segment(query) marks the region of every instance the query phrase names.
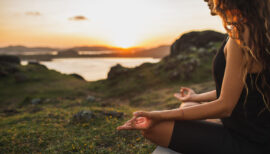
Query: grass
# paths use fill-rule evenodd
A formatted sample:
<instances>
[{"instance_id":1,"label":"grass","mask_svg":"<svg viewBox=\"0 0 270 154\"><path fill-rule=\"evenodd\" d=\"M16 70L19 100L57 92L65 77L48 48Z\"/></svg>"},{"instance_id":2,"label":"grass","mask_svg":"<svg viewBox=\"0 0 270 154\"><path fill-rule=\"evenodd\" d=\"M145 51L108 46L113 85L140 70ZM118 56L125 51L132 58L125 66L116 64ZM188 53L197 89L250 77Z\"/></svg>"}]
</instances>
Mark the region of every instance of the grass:
<instances>
[{"instance_id":1,"label":"grass","mask_svg":"<svg viewBox=\"0 0 270 154\"><path fill-rule=\"evenodd\" d=\"M90 92L87 88L89 83L74 78L70 76L61 74L57 72L48 70L42 67L34 65L18 66L20 70L29 80L21 83L16 83L12 75L0 80L0 95L1 104L0 117L0 149L1 153L88 153L149 153L154 150L154 145L145 140L138 131L116 131L116 127L122 124L129 119L132 114L130 114L138 108L125 105L115 104L112 99L112 105L103 106L103 99L90 102L86 100L87 96ZM97 114L101 110L125 112L125 117L118 119L108 116L100 116L95 118L88 122L75 124L71 123L72 115L82 110L89 110ZM41 104L34 105L30 102L34 98L40 98L43 100ZM9 113L4 110L9 109L17 110L15 113Z\"/></svg>"},{"instance_id":2,"label":"grass","mask_svg":"<svg viewBox=\"0 0 270 154\"><path fill-rule=\"evenodd\" d=\"M19 71L17 75L23 75L25 80L22 82L16 82L16 78L14 74L8 76L0 79L0 149L1 153L106 153L151 153L156 146L143 138L139 131L116 131L116 127L122 124L131 117L132 113L137 110L148 110L169 109L178 107L182 103L173 97L173 93L177 92L181 86L187 86L192 88L199 92L207 91L213 89L214 85L209 71L211 67L210 63L203 63L193 74L189 81L180 80L172 82L168 80L168 72L163 71L164 61L157 65L146 64L132 70L128 73L113 80L102 80L94 82L88 82L50 70L38 65L18 66ZM108 116L98 116L88 122L75 124L71 122L73 115L81 110L89 110L95 113L102 111L116 111L124 113L124 117L119 119ZM34 105L30 101L36 98L41 98L42 103ZM90 102L86 99L89 94L97 98L94 102Z\"/></svg>"},{"instance_id":3,"label":"grass","mask_svg":"<svg viewBox=\"0 0 270 154\"><path fill-rule=\"evenodd\" d=\"M14 106L24 101L24 99L28 97L33 98L37 97L38 98L48 98L61 97L73 95L84 95L86 87L86 82L81 80L75 79L73 76L63 75L55 71L49 70L41 66L37 65L29 65L27 66L18 66L19 70L16 74L25 78L25 82L16 82L15 75L11 75L0 80L0 107L5 108L11 105Z\"/></svg>"},{"instance_id":4,"label":"grass","mask_svg":"<svg viewBox=\"0 0 270 154\"><path fill-rule=\"evenodd\" d=\"M111 110L106 108L94 106L85 107L81 106L65 108L59 107L55 108L54 105L42 105L42 111L33 114L27 112L28 107L23 109L22 114L18 114L13 116L0 118L0 149L1 153L75 153L135 153L150 153L153 149L155 147L143 138L138 131L126 131L120 132L114 129L129 118L128 115L120 119L105 116L103 117L98 117L86 123L78 124L74 124L70 123L73 114L79 111L84 110L98 111L103 110ZM128 114L131 113L121 109L118 111L124 111ZM65 100L61 103L67 104Z\"/></svg>"}]
</instances>

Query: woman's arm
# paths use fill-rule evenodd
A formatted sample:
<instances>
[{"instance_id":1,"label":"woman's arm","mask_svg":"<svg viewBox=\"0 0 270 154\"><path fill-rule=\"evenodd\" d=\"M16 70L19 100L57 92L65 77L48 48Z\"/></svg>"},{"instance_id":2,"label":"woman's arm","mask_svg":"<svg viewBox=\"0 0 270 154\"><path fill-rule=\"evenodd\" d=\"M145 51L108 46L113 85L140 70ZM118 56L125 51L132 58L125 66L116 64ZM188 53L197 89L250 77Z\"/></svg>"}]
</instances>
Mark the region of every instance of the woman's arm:
<instances>
[{"instance_id":1,"label":"woman's arm","mask_svg":"<svg viewBox=\"0 0 270 154\"><path fill-rule=\"evenodd\" d=\"M216 90L213 90L208 92L197 94L191 97L190 101L199 102L207 102L212 101L217 99L216 92Z\"/></svg>"},{"instance_id":2,"label":"woman's arm","mask_svg":"<svg viewBox=\"0 0 270 154\"><path fill-rule=\"evenodd\" d=\"M181 87L180 89L180 93L175 93L174 96L180 100L182 102L192 102L203 103L215 100L216 98L217 100L216 95L216 90L211 91L199 94L196 94L196 92L190 88L186 87Z\"/></svg>"},{"instance_id":3,"label":"woman's arm","mask_svg":"<svg viewBox=\"0 0 270 154\"><path fill-rule=\"evenodd\" d=\"M236 42L236 41L230 38L227 44L227 49L226 66L222 85L221 90L220 97L213 101L195 106L188 107L183 109L179 109L159 111L147 112L137 112L133 114L136 116L144 116L152 118L156 118L162 120L196 120L210 118L216 118L229 117L231 114L234 108L237 103L242 91L244 84L242 81L242 63L243 61L242 50Z\"/></svg>"}]
</instances>

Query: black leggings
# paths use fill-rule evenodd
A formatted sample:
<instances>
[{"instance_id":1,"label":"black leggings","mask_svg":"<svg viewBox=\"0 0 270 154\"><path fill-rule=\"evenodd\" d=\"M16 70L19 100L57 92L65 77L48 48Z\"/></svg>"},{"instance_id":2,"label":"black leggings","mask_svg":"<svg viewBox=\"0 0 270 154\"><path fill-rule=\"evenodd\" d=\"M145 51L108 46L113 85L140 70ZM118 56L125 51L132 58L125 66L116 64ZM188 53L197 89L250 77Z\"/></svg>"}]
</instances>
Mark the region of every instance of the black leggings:
<instances>
[{"instance_id":1,"label":"black leggings","mask_svg":"<svg viewBox=\"0 0 270 154\"><path fill-rule=\"evenodd\" d=\"M185 154L259 154L264 153L262 148L247 141L241 137L229 131L220 124L204 121L175 121L175 123L170 143L168 147L173 150Z\"/></svg>"}]
</instances>

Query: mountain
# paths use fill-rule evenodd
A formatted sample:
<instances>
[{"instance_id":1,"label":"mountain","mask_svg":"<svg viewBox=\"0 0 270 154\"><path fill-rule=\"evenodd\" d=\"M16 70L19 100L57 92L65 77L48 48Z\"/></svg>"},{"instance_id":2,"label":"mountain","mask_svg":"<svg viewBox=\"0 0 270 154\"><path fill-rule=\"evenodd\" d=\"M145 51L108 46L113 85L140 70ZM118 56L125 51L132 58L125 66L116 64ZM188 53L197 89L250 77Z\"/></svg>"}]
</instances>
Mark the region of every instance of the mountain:
<instances>
[{"instance_id":1,"label":"mountain","mask_svg":"<svg viewBox=\"0 0 270 154\"><path fill-rule=\"evenodd\" d=\"M81 51L100 51L111 50L115 50L115 48L103 46L77 46L79 47L74 47L70 49Z\"/></svg>"},{"instance_id":2,"label":"mountain","mask_svg":"<svg viewBox=\"0 0 270 154\"><path fill-rule=\"evenodd\" d=\"M170 51L170 46L166 45L164 45L154 48L142 50L140 50L134 53L134 55L136 55L138 57L149 57L158 58L162 58L168 55L169 55Z\"/></svg>"},{"instance_id":3,"label":"mountain","mask_svg":"<svg viewBox=\"0 0 270 154\"><path fill-rule=\"evenodd\" d=\"M41 47L33 47L17 46L9 46L1 48L0 49L0 53L16 52L26 52L41 51L47 52L50 51L54 51L58 50L57 48Z\"/></svg>"}]
</instances>

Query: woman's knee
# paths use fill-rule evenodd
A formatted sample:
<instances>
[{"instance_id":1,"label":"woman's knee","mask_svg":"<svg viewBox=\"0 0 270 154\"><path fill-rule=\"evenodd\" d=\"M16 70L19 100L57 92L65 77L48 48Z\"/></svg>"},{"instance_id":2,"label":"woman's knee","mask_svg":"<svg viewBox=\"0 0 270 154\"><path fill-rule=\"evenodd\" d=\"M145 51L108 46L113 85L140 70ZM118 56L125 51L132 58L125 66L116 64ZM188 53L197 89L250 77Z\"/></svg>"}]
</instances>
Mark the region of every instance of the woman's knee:
<instances>
[{"instance_id":1,"label":"woman's knee","mask_svg":"<svg viewBox=\"0 0 270 154\"><path fill-rule=\"evenodd\" d=\"M165 121L156 125L149 129L141 131L141 133L145 138L158 145L165 147L167 147L170 141L174 124L174 121Z\"/></svg>"}]
</instances>

